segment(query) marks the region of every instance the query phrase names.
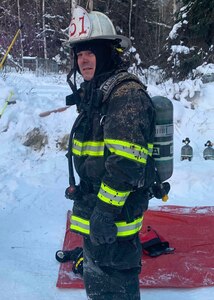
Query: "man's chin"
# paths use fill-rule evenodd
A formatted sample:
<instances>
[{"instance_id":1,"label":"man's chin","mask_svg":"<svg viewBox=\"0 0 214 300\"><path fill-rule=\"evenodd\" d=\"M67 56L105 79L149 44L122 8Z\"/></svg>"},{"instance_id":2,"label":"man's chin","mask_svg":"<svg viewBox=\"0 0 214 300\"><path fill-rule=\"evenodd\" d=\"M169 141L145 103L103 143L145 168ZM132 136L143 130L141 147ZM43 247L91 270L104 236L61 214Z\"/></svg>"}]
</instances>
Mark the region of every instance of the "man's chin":
<instances>
[{"instance_id":1,"label":"man's chin","mask_svg":"<svg viewBox=\"0 0 214 300\"><path fill-rule=\"evenodd\" d=\"M85 73L87 72L84 73L83 71L82 75L84 79L84 80L89 81L94 77L94 73L92 72L88 73L90 72Z\"/></svg>"}]
</instances>

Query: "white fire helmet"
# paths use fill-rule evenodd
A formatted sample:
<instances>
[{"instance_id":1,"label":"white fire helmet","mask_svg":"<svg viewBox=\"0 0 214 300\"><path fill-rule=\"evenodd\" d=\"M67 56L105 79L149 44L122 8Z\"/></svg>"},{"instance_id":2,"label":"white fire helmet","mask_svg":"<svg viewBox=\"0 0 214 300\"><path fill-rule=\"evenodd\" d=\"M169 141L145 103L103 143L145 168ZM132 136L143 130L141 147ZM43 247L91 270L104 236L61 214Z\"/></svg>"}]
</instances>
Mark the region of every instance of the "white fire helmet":
<instances>
[{"instance_id":1,"label":"white fire helmet","mask_svg":"<svg viewBox=\"0 0 214 300\"><path fill-rule=\"evenodd\" d=\"M126 37L121 35L117 35L114 27L110 19L104 14L100 12L96 11L92 11L88 13L86 10L79 6L76 6L73 10L71 22L69 26L69 40L65 44L72 47L76 44L87 41L96 40L108 40L117 41L120 46L124 51L129 49L131 47L131 43L130 39Z\"/></svg>"}]
</instances>

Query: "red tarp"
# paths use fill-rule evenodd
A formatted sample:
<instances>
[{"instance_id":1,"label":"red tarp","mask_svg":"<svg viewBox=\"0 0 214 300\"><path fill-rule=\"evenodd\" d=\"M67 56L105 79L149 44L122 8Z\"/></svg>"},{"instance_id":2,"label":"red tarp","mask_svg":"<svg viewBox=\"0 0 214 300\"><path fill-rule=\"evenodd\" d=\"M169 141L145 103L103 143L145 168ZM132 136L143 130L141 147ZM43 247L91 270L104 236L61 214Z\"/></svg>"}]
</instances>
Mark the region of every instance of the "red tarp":
<instances>
[{"instance_id":1,"label":"red tarp","mask_svg":"<svg viewBox=\"0 0 214 300\"><path fill-rule=\"evenodd\" d=\"M145 214L143 229L149 225L165 238L170 243L170 247L176 247L175 254L162 255L153 259L144 255L142 261L142 271L140 275L140 288L178 287L183 288L189 288L207 286L214 286L214 235L213 231L214 227L214 207L192 207L164 206L149 209ZM83 281L71 272L71 262L60 264L60 266L57 283L57 287L62 288L83 288ZM69 217L72 212L68 211L67 218L67 226L63 248L65 250L74 248L81 245L81 237L69 231Z\"/></svg>"}]
</instances>

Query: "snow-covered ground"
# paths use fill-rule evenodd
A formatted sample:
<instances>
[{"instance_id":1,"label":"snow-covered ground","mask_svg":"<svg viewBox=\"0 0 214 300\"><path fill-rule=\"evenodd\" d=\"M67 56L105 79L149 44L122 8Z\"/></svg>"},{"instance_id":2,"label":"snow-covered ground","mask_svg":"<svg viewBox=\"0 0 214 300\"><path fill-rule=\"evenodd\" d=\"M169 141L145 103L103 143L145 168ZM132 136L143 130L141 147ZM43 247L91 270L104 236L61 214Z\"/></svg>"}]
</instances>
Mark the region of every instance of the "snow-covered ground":
<instances>
[{"instance_id":1,"label":"snow-covered ground","mask_svg":"<svg viewBox=\"0 0 214 300\"><path fill-rule=\"evenodd\" d=\"M72 206L72 202L64 198L64 191L68 184L67 162L64 151L60 151L59 144L64 136L69 133L72 124L76 116L75 108L70 108L61 113L54 113L45 118L39 117L39 113L47 110L65 106L65 96L69 94L70 90L66 83L66 75L39 77L29 74L17 74L9 73L4 79L0 75L0 112L8 95L13 91L12 100L16 100L16 104L7 106L3 115L0 120L0 218L1 222L0 231L0 300L86 300L85 290L64 290L56 288L56 283L59 265L55 258L55 252L62 247L65 229L66 213ZM191 82L187 81L179 85L173 85L170 81L158 86L149 83L148 89L151 96L162 95L172 98L180 98L180 101L173 100L174 110L174 173L170 180L171 190L168 205L195 206L212 206L214 191L214 161L204 161L203 156L204 144L209 140L214 141L214 107L213 103L214 83L210 83L202 85L200 81ZM141 289L141 297L145 300L161 300L165 298L197 300L210 300L214 298L214 287L191 289ZM48 140L48 144L39 151L35 151L31 148L23 145L26 140L26 134L35 128L39 128L41 132L46 133ZM180 160L180 153L182 142L186 137L190 138L194 153L192 162ZM154 206L164 205L160 200L152 200L149 205ZM187 99L194 96L193 109Z\"/></svg>"}]
</instances>

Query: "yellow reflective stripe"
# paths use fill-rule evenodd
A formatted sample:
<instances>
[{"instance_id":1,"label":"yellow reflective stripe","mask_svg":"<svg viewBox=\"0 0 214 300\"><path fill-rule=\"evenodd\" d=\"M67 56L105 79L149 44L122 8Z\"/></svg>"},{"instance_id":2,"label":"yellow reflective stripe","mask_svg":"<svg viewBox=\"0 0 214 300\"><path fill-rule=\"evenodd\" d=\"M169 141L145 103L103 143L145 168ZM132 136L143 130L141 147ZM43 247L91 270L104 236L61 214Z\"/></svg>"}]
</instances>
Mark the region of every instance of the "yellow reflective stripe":
<instances>
[{"instance_id":1,"label":"yellow reflective stripe","mask_svg":"<svg viewBox=\"0 0 214 300\"><path fill-rule=\"evenodd\" d=\"M75 231L81 232L81 233L89 235L89 228L90 228L89 224L89 220L84 219L76 216L75 215L71 215L70 222L71 220L70 229L71 229Z\"/></svg>"},{"instance_id":2,"label":"yellow reflective stripe","mask_svg":"<svg viewBox=\"0 0 214 300\"><path fill-rule=\"evenodd\" d=\"M75 139L73 139L73 141L72 150L73 154L80 156L88 155L93 156L103 156L104 154L104 142L102 141L88 141L82 142Z\"/></svg>"},{"instance_id":3,"label":"yellow reflective stripe","mask_svg":"<svg viewBox=\"0 0 214 300\"><path fill-rule=\"evenodd\" d=\"M138 218L137 219L130 223L126 223L125 221L121 221L115 222L115 226L116 225L118 230L117 235L117 237L125 237L133 235L140 231L142 227L143 216ZM81 218L74 215L71 215L70 221L71 221L70 229L78 232L81 233L88 235L90 234L90 225L89 220L86 220Z\"/></svg>"},{"instance_id":4,"label":"yellow reflective stripe","mask_svg":"<svg viewBox=\"0 0 214 300\"><path fill-rule=\"evenodd\" d=\"M78 267L83 260L83 256L82 258L81 256L75 265L76 269Z\"/></svg>"},{"instance_id":5,"label":"yellow reflective stripe","mask_svg":"<svg viewBox=\"0 0 214 300\"><path fill-rule=\"evenodd\" d=\"M141 163L146 164L147 157L148 153L148 149L136 144L124 141L111 139L105 139L104 141L111 153L114 153L120 156L122 156Z\"/></svg>"},{"instance_id":6,"label":"yellow reflective stripe","mask_svg":"<svg viewBox=\"0 0 214 300\"><path fill-rule=\"evenodd\" d=\"M105 145L109 148L110 152L136 161L142 163L146 164L147 155L152 155L153 148L153 144L148 144L148 149L136 144L123 141L119 140L107 139L105 139L105 143L103 141L88 141L82 142L75 139L73 139L72 151L74 155L83 156L87 155L92 156L104 156L104 147Z\"/></svg>"},{"instance_id":7,"label":"yellow reflective stripe","mask_svg":"<svg viewBox=\"0 0 214 300\"><path fill-rule=\"evenodd\" d=\"M153 152L153 144L148 143L147 145L148 147L148 155L152 156Z\"/></svg>"},{"instance_id":8,"label":"yellow reflective stripe","mask_svg":"<svg viewBox=\"0 0 214 300\"><path fill-rule=\"evenodd\" d=\"M102 201L108 204L120 207L124 205L125 203L125 201L130 193L130 191L120 191L113 189L102 182L98 195L98 198Z\"/></svg>"},{"instance_id":9,"label":"yellow reflective stripe","mask_svg":"<svg viewBox=\"0 0 214 300\"><path fill-rule=\"evenodd\" d=\"M120 237L129 236L134 234L140 231L142 227L143 216L139 218L130 223L122 222L117 222L115 223L118 229L117 236Z\"/></svg>"}]
</instances>

